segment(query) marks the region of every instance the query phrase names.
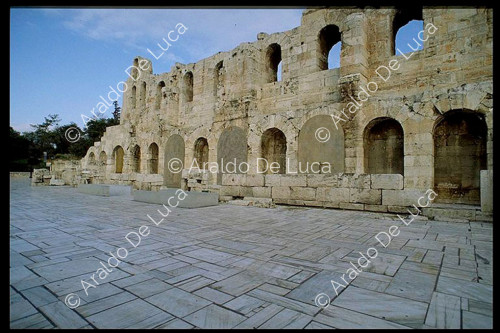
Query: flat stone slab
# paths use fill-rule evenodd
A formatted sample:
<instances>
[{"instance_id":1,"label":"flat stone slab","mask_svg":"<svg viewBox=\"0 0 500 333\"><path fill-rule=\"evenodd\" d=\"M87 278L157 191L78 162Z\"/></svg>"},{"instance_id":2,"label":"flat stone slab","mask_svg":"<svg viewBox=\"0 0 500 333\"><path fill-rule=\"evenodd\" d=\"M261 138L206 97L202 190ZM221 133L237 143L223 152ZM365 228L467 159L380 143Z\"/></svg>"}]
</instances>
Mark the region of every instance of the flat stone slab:
<instances>
[{"instance_id":1,"label":"flat stone slab","mask_svg":"<svg viewBox=\"0 0 500 333\"><path fill-rule=\"evenodd\" d=\"M247 318L244 316L228 310L213 304L210 305L201 309L190 315L185 317L183 319L199 328L208 329L228 329L232 328Z\"/></svg>"},{"instance_id":2,"label":"flat stone slab","mask_svg":"<svg viewBox=\"0 0 500 333\"><path fill-rule=\"evenodd\" d=\"M428 304L404 298L371 291L360 288L350 286L335 299L331 304L364 314L395 322L406 326L419 325L424 323L427 310Z\"/></svg>"},{"instance_id":3,"label":"flat stone slab","mask_svg":"<svg viewBox=\"0 0 500 333\"><path fill-rule=\"evenodd\" d=\"M79 184L77 189L80 193L91 194L89 195L108 196L130 195L132 190L131 186L125 185L119 185L97 184Z\"/></svg>"},{"instance_id":4,"label":"flat stone slab","mask_svg":"<svg viewBox=\"0 0 500 333\"><path fill-rule=\"evenodd\" d=\"M429 303L431 300L436 281L437 275L428 274L420 272L400 269L394 277L385 292L389 294Z\"/></svg>"},{"instance_id":5,"label":"flat stone slab","mask_svg":"<svg viewBox=\"0 0 500 333\"><path fill-rule=\"evenodd\" d=\"M165 189L158 191L151 191L137 190L133 191L133 200L135 201L158 204L164 204L166 205L170 203L173 206L177 205L176 208L198 208L218 205L219 201L219 195L216 193L184 191L188 196L181 195L178 193L179 189Z\"/></svg>"}]
</instances>

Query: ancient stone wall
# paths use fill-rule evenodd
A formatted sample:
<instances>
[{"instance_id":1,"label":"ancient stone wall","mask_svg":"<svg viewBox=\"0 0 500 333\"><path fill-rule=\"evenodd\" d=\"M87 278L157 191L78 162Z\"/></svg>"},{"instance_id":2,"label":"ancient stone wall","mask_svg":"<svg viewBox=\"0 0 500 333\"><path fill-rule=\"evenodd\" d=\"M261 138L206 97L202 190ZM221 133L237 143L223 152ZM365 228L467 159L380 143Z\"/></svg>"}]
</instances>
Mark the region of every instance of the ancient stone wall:
<instances>
[{"instance_id":1,"label":"ancient stone wall","mask_svg":"<svg viewBox=\"0 0 500 333\"><path fill-rule=\"evenodd\" d=\"M439 194L435 202L480 204L480 170L493 170L492 75L492 10L480 8L422 8L413 10L337 8L305 10L299 27L281 33L259 34L254 42L244 42L229 52L221 52L192 64L176 63L168 73L154 74L151 61L140 57L133 59L134 70L128 79L120 125L109 127L102 139L89 149L81 164L96 183L133 184L136 189L158 190L163 186L203 191L219 191L223 200L244 197L270 198L277 203L400 212L430 188ZM395 55L395 36L397 29L412 19L423 19L423 31L414 37L413 48L420 44L424 47L416 52ZM226 174L208 169L187 172L194 159L216 164L234 159L248 163L250 169L242 174ZM327 56L329 48L341 40L340 68L328 69ZM264 156L271 162L286 161L287 166L278 168L276 174L260 173ZM180 173L169 171L169 163L174 157L183 163ZM319 162L314 170L303 170L307 162ZM277 81L277 64L282 61L281 81ZM321 169L326 163L332 166L330 171Z\"/></svg>"}]
</instances>

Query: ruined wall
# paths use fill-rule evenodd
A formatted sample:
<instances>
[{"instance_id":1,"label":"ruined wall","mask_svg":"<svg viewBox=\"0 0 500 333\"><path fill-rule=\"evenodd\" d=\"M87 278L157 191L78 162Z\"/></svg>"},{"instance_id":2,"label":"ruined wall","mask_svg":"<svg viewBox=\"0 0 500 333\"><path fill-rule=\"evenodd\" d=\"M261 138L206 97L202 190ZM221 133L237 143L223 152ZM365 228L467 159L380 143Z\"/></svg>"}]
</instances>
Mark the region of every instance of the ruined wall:
<instances>
[{"instance_id":1,"label":"ruined wall","mask_svg":"<svg viewBox=\"0 0 500 333\"><path fill-rule=\"evenodd\" d=\"M124 184L133 184L134 188L156 190L166 185L177 186L193 190L220 191L222 200L237 197L268 197L280 203L398 212L428 189L436 189L439 195L436 201L479 204L479 170L493 168L492 77L492 10L480 8L424 8L408 14L393 8L377 9L305 9L300 27L285 32L270 34L260 33L254 42L241 44L229 52L221 52L192 64L175 64L168 73L154 74L151 61L136 56L133 63L139 69L128 79L120 125L108 128L101 141L91 147L82 162L92 174L93 182ZM224 175L208 170L170 175L167 163L173 157L180 158L186 170L198 155L199 138L204 139L204 159L216 164L224 156L246 161L250 167L246 175ZM403 17L422 17L425 31L414 39L423 45L423 49L410 54L394 55L394 33ZM275 144L269 141L269 129L281 132L279 147L285 137L286 149L280 148L285 157L288 174L257 174L259 161ZM461 121L481 123L485 130L471 138L457 132L457 126L446 127L449 111ZM325 69L325 50L337 37L342 41L340 68ZM306 161L315 161L334 165L329 174L303 174L300 169ZM455 137L454 152L442 151L443 134L436 134L436 128ZM117 173L113 151L119 144L124 150L122 173ZM319 126L327 128L330 139L321 143L315 134ZM450 154L456 158L470 156L472 165L451 163ZM276 81L275 64L281 57L282 63L281 81ZM183 150L179 141L175 148L167 143L174 134L184 142ZM132 154L140 146L140 172L135 172L137 160ZM389 119L387 132L376 124ZM241 134L230 140L226 138L235 130ZM473 142L480 142L478 149L466 148ZM158 145L157 154L151 152L151 145Z\"/></svg>"}]
</instances>

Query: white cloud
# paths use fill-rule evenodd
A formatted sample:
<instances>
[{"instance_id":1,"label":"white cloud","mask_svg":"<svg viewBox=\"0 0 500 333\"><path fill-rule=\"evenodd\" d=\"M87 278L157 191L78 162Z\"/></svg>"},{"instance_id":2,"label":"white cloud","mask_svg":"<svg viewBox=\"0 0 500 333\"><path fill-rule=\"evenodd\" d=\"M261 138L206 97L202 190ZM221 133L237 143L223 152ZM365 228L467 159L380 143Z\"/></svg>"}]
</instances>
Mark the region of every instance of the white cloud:
<instances>
[{"instance_id":1,"label":"white cloud","mask_svg":"<svg viewBox=\"0 0 500 333\"><path fill-rule=\"evenodd\" d=\"M161 43L163 38L181 21L188 29L181 39L177 42L182 49L183 56L178 55L176 61L183 59L188 62L194 62L221 51L228 51L243 42L251 42L256 40L257 33L261 32L274 33L292 29L300 24L301 15L303 10L299 9L59 9L46 11L57 11L59 15L51 14L62 19L65 26L79 34L98 41L121 44L123 48L131 49L130 53L140 54L148 57L147 48L158 51L157 43Z\"/></svg>"}]
</instances>

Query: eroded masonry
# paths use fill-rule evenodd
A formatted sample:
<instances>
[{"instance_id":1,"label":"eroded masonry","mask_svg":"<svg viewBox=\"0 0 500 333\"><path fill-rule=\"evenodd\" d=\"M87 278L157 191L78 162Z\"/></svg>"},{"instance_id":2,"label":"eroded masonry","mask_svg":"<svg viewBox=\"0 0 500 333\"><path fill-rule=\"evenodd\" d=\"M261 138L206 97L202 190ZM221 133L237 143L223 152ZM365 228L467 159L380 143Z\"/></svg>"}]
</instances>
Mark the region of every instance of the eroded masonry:
<instances>
[{"instance_id":1,"label":"eroded masonry","mask_svg":"<svg viewBox=\"0 0 500 333\"><path fill-rule=\"evenodd\" d=\"M259 33L256 41L242 43L231 51L218 53L195 63L177 64L167 73L153 74L151 61L140 57L133 59L134 70L128 79L120 125L109 127L100 142L96 142L76 167L57 172L72 176L72 182L106 184L131 184L136 189L156 191L166 187L197 191L218 192L221 201L240 200L244 202L299 205L402 213L430 188L438 194L435 203L482 205L476 216L492 213L493 132L492 9L472 8L424 8L417 9L305 9L300 27L281 33ZM422 20L422 31L414 35L413 48L421 43L421 49L410 53L398 54L395 43L396 31L412 20ZM329 51L340 42L340 67L331 69L328 59ZM220 168L229 162L249 164L248 170L222 173ZM262 173L264 161L280 166ZM181 172L172 172L172 161L183 165ZM219 165L217 172L207 166ZM315 162L316 168L305 169ZM321 167L330 164L329 171Z\"/></svg>"}]
</instances>

